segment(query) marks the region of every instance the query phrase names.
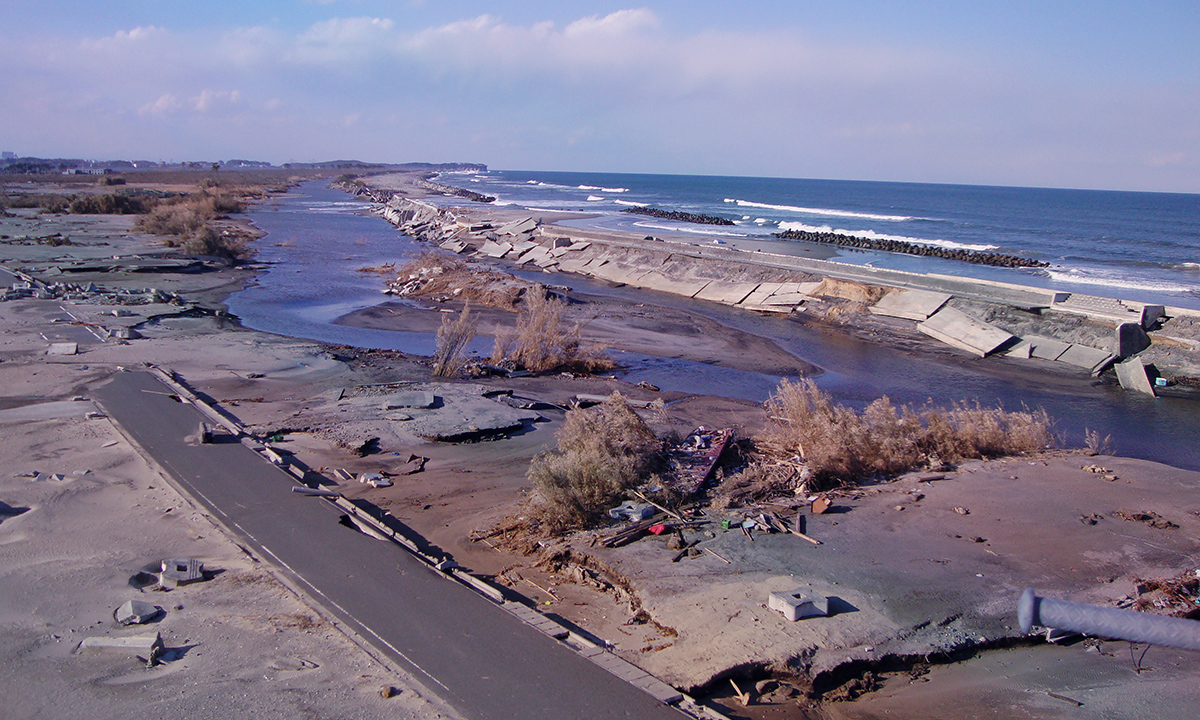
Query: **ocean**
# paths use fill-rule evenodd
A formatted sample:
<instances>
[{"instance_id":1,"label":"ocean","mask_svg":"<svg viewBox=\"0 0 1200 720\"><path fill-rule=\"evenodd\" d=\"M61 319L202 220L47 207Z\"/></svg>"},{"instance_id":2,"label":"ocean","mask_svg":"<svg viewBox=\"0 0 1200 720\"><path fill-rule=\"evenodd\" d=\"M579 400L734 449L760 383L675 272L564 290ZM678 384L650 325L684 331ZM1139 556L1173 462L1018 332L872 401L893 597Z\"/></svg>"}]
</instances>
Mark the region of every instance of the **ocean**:
<instances>
[{"instance_id":1,"label":"ocean","mask_svg":"<svg viewBox=\"0 0 1200 720\"><path fill-rule=\"evenodd\" d=\"M577 227L618 229L651 235L667 231L691 234L702 244L747 239L768 243L770 251L785 253L797 242L773 238L771 234L790 229L826 232L1020 256L1049 263L1047 268L1008 269L926 257L839 248L832 260L853 264L979 278L1059 290L1200 309L1200 195L957 185L768 178L491 170L486 173L444 173L439 181L496 197L496 204L595 213L596 218L566 222ZM734 226L714 226L664 220L621 212L635 205L726 217Z\"/></svg>"}]
</instances>

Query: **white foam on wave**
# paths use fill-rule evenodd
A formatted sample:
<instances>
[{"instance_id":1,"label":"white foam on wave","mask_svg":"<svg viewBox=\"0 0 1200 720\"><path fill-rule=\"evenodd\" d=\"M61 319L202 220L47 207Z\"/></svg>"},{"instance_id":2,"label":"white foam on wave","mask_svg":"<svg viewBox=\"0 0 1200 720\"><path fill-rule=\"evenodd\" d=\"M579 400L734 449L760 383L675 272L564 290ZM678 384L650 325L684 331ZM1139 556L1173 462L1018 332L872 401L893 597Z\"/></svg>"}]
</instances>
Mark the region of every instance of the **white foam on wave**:
<instances>
[{"instance_id":1,"label":"white foam on wave","mask_svg":"<svg viewBox=\"0 0 1200 720\"><path fill-rule=\"evenodd\" d=\"M592 202L602 201L606 199L601 196L594 195L590 195L587 197L587 201Z\"/></svg>"},{"instance_id":2,"label":"white foam on wave","mask_svg":"<svg viewBox=\"0 0 1200 720\"><path fill-rule=\"evenodd\" d=\"M614 203L621 205L636 207L647 207L650 205L647 203L643 203L631 201L619 200L614 200Z\"/></svg>"},{"instance_id":3,"label":"white foam on wave","mask_svg":"<svg viewBox=\"0 0 1200 720\"><path fill-rule=\"evenodd\" d=\"M635 222L634 226L651 229L657 229L669 232L679 232L693 234L743 238L748 236L744 234L731 232L672 226L660 225L647 222Z\"/></svg>"},{"instance_id":4,"label":"white foam on wave","mask_svg":"<svg viewBox=\"0 0 1200 720\"><path fill-rule=\"evenodd\" d=\"M1196 271L1200 271L1200 263L1196 262L1183 262L1178 265L1179 269L1196 272Z\"/></svg>"},{"instance_id":5,"label":"white foam on wave","mask_svg":"<svg viewBox=\"0 0 1200 720\"><path fill-rule=\"evenodd\" d=\"M732 198L724 198L725 203L733 203L741 207L746 207L814 215L837 217L848 217L884 221L901 222L918 219L910 216L888 215L856 212L845 210L841 210L762 203Z\"/></svg>"},{"instance_id":6,"label":"white foam on wave","mask_svg":"<svg viewBox=\"0 0 1200 720\"><path fill-rule=\"evenodd\" d=\"M1130 289L1142 291L1152 291L1170 293L1193 293L1197 291L1195 286L1164 282L1100 271L1055 266L1044 270L1048 277L1057 282Z\"/></svg>"},{"instance_id":7,"label":"white foam on wave","mask_svg":"<svg viewBox=\"0 0 1200 720\"><path fill-rule=\"evenodd\" d=\"M629 188L607 188L598 186L580 185L576 189L592 191L598 191L610 193L621 193L628 192Z\"/></svg>"},{"instance_id":8,"label":"white foam on wave","mask_svg":"<svg viewBox=\"0 0 1200 720\"><path fill-rule=\"evenodd\" d=\"M833 233L873 240L886 240L941 247L949 249L955 249L985 252L998 249L997 245L983 244L963 243L939 239L928 239L880 233L870 230L861 231L855 230L835 229L828 225L820 226L813 226L798 222L786 222L779 222L779 228L784 231L789 230L817 233Z\"/></svg>"}]
</instances>

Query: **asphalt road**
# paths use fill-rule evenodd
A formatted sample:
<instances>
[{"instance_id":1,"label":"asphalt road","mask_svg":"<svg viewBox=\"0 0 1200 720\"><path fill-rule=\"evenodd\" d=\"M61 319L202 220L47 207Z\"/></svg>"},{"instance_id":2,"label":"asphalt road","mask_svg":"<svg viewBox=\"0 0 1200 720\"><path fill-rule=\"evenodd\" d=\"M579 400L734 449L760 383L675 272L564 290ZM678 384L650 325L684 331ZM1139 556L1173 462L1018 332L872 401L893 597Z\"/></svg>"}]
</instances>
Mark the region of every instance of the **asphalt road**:
<instances>
[{"instance_id":1,"label":"asphalt road","mask_svg":"<svg viewBox=\"0 0 1200 720\"><path fill-rule=\"evenodd\" d=\"M413 674L425 686L470 720L552 720L637 718L678 720L685 715L622 681L468 589L444 577L392 543L377 540L339 524L339 510L323 500L291 493L293 479L238 442L190 446L184 440L205 418L194 407L172 400L168 388L147 372L118 373L93 395L111 417L185 489L253 548L289 573L327 608Z\"/></svg>"}]
</instances>

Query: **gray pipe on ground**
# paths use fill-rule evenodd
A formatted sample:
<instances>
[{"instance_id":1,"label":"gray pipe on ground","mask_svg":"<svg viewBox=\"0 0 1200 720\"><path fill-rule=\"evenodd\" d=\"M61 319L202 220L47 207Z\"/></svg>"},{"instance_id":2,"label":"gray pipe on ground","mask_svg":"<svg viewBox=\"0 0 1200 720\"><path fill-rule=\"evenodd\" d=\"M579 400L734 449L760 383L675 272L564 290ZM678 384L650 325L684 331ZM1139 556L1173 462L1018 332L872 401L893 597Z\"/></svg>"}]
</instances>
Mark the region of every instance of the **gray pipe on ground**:
<instances>
[{"instance_id":1,"label":"gray pipe on ground","mask_svg":"<svg viewBox=\"0 0 1200 720\"><path fill-rule=\"evenodd\" d=\"M1099 637L1200 651L1200 622L1188 619L1159 616L1140 612L1051 599L1038 596L1030 587L1021 596L1018 606L1018 617L1022 631L1027 633L1035 625L1071 631Z\"/></svg>"}]
</instances>

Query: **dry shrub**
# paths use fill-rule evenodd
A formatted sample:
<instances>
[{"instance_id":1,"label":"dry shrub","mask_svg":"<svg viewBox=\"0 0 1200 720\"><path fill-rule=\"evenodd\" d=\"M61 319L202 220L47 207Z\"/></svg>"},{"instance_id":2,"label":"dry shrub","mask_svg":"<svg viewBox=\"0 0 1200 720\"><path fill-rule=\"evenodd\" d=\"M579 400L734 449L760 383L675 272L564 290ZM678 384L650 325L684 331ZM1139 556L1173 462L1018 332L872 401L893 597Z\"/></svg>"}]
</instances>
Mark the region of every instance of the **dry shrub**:
<instances>
[{"instance_id":1,"label":"dry shrub","mask_svg":"<svg viewBox=\"0 0 1200 720\"><path fill-rule=\"evenodd\" d=\"M518 317L515 330L499 333L495 339L492 361L513 360L535 373L563 368L587 372L609 369L614 365L598 348L586 347L581 343L581 326L568 324L565 318L567 304L562 299L548 296L544 289L539 287L539 291L526 293L521 313Z\"/></svg>"},{"instance_id":2,"label":"dry shrub","mask_svg":"<svg viewBox=\"0 0 1200 720\"><path fill-rule=\"evenodd\" d=\"M758 441L770 457L783 460L800 458L812 475L808 483L810 490L833 486L872 476L897 474L921 465L1040 451L1053 445L1052 422L1044 410L1014 412L957 402L949 409L927 405L916 411L906 406L893 406L886 396L873 401L862 413L835 403L810 380L793 383L785 379L765 405L774 425Z\"/></svg>"},{"instance_id":3,"label":"dry shrub","mask_svg":"<svg viewBox=\"0 0 1200 720\"><path fill-rule=\"evenodd\" d=\"M568 412L564 424L556 434L557 450L540 454L533 459L527 475L532 484L531 513L548 530L557 533L588 526L603 517L604 512L625 490L638 484L662 463L661 442L617 392L608 401L586 409L575 409Z\"/></svg>"},{"instance_id":4,"label":"dry shrub","mask_svg":"<svg viewBox=\"0 0 1200 720\"><path fill-rule=\"evenodd\" d=\"M160 202L138 221L135 229L152 234L167 236L166 244L170 247L180 247L187 253L238 259L244 256L247 251L243 242L235 237L217 233L210 224L229 213L242 212L246 207L240 198L226 191L205 189L196 194L171 199Z\"/></svg>"},{"instance_id":5,"label":"dry shrub","mask_svg":"<svg viewBox=\"0 0 1200 720\"><path fill-rule=\"evenodd\" d=\"M476 323L470 315L470 306L468 302L456 320L451 320L450 316L445 316L436 334L436 346L433 358L433 374L438 377L452 377L460 372L466 360L466 349L476 333Z\"/></svg>"}]
</instances>

